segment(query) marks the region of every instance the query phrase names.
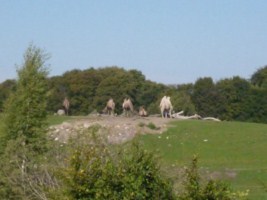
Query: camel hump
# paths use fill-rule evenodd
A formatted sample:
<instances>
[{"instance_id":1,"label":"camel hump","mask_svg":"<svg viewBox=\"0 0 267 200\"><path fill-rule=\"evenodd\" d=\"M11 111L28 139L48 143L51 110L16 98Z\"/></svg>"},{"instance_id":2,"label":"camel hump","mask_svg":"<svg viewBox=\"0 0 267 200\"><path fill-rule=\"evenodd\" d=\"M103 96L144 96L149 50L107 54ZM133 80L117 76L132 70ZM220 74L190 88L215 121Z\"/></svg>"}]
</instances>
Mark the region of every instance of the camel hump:
<instances>
[{"instance_id":1,"label":"camel hump","mask_svg":"<svg viewBox=\"0 0 267 200\"><path fill-rule=\"evenodd\" d=\"M161 100L160 107L161 107L169 103L170 101L170 97L164 96Z\"/></svg>"},{"instance_id":2,"label":"camel hump","mask_svg":"<svg viewBox=\"0 0 267 200\"><path fill-rule=\"evenodd\" d=\"M114 100L112 98L108 100L107 105L107 106L111 107L115 106Z\"/></svg>"}]
</instances>

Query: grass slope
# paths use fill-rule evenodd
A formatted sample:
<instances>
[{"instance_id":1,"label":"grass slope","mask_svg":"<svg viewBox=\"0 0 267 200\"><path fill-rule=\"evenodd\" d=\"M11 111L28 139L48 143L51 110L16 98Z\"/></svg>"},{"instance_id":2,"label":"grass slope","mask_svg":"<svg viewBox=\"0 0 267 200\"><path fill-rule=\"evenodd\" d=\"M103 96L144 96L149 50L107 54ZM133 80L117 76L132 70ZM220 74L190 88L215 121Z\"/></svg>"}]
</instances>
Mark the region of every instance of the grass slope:
<instances>
[{"instance_id":1,"label":"grass slope","mask_svg":"<svg viewBox=\"0 0 267 200\"><path fill-rule=\"evenodd\" d=\"M199 156L199 166L201 170L209 171L209 173L217 172L220 176L218 177L228 180L235 189L242 190L250 189L250 194L249 198L255 200L267 199L267 148L267 124L231 122L218 122L186 120L172 123L172 127L166 132L160 135L140 135L138 138L144 145L147 149L158 152L164 163L169 166L182 167L187 166L195 153ZM81 117L49 116L48 121L49 125L59 124L67 120L78 119ZM2 134L3 121L3 117L0 113L0 139ZM233 173L235 177L231 178L225 176L228 173ZM176 173L174 169L172 173Z\"/></svg>"},{"instance_id":2,"label":"grass slope","mask_svg":"<svg viewBox=\"0 0 267 200\"><path fill-rule=\"evenodd\" d=\"M267 193L262 185L267 183L267 125L263 124L232 122L220 122L185 120L187 121L179 121L172 123L173 126L166 132L161 135L143 135L138 138L143 142L146 148L159 153L164 163L170 166L182 167L189 164L194 154L199 155L199 167L210 174L216 174L221 178L228 180L235 189L242 190L250 189L250 199L267 199Z\"/></svg>"}]
</instances>

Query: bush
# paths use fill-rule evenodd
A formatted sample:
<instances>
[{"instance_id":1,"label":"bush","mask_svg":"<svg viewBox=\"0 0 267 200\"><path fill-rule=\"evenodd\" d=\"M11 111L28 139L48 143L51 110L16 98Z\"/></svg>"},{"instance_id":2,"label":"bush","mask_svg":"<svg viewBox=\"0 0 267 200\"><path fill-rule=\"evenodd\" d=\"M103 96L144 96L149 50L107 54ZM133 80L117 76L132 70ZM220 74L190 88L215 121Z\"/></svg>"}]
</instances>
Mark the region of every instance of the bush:
<instances>
[{"instance_id":1,"label":"bush","mask_svg":"<svg viewBox=\"0 0 267 200\"><path fill-rule=\"evenodd\" d=\"M145 125L145 123L141 122L137 125L140 127L144 127Z\"/></svg>"},{"instance_id":2,"label":"bush","mask_svg":"<svg viewBox=\"0 0 267 200\"><path fill-rule=\"evenodd\" d=\"M151 122L146 126L149 128L153 130L156 130L161 129L155 125L155 124Z\"/></svg>"},{"instance_id":3,"label":"bush","mask_svg":"<svg viewBox=\"0 0 267 200\"><path fill-rule=\"evenodd\" d=\"M106 144L104 140L92 133L90 139L94 141L76 148L73 152L67 168L62 170L63 181L66 187L67 196L74 199L97 199L95 200L116 199L120 200L125 199L141 199L168 199L170 200L175 199L172 189L172 185L170 181L162 176L154 156L140 147L140 145L134 142L130 144L124 145L117 148Z\"/></svg>"},{"instance_id":4,"label":"bush","mask_svg":"<svg viewBox=\"0 0 267 200\"><path fill-rule=\"evenodd\" d=\"M184 184L185 185L185 189L183 193L179 195L179 199L184 200L240 200L247 199L248 193L248 191L244 192L236 191L238 192L233 192L233 191L230 187L230 186L225 183L220 181L210 180L205 184L204 181L202 181L200 176L198 170L197 166L198 158L195 156L192 161L191 167L187 169L186 170L186 180Z\"/></svg>"}]
</instances>

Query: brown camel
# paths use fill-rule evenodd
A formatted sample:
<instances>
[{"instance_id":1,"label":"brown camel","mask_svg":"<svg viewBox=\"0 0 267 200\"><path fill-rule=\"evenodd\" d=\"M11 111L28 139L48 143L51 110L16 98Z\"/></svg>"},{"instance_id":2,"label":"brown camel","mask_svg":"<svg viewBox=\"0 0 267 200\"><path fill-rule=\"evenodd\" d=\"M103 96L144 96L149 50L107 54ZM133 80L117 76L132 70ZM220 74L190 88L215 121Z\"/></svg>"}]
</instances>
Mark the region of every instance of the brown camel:
<instances>
[{"instance_id":1,"label":"brown camel","mask_svg":"<svg viewBox=\"0 0 267 200\"><path fill-rule=\"evenodd\" d=\"M126 117L130 116L130 113L133 113L134 109L133 111L133 105L130 99L129 98L125 98L123 103L122 106L123 109Z\"/></svg>"},{"instance_id":2,"label":"brown camel","mask_svg":"<svg viewBox=\"0 0 267 200\"><path fill-rule=\"evenodd\" d=\"M143 117L147 116L147 112L144 107L145 106L140 106L139 111L139 115Z\"/></svg>"},{"instance_id":3,"label":"brown camel","mask_svg":"<svg viewBox=\"0 0 267 200\"><path fill-rule=\"evenodd\" d=\"M109 99L104 110L106 111L108 115L114 115L115 105L115 103L112 98L110 99Z\"/></svg>"}]
</instances>

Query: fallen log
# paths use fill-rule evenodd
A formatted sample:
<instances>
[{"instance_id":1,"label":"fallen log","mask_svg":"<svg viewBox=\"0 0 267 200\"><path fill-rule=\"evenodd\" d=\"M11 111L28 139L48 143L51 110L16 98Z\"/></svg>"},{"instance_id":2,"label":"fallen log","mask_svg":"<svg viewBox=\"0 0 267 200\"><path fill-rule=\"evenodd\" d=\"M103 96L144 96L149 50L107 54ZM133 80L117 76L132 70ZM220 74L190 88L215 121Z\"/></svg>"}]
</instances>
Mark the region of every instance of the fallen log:
<instances>
[{"instance_id":1,"label":"fallen log","mask_svg":"<svg viewBox=\"0 0 267 200\"><path fill-rule=\"evenodd\" d=\"M171 116L172 118L179 119L197 119L206 120L217 121L221 121L220 119L212 117L206 117L202 118L200 115L196 114L189 116L185 116L183 115L184 111L181 111L177 113L173 113Z\"/></svg>"},{"instance_id":2,"label":"fallen log","mask_svg":"<svg viewBox=\"0 0 267 200\"><path fill-rule=\"evenodd\" d=\"M180 112L172 114L172 118L179 119L201 119L201 116L197 114L192 115L190 116L186 116L182 115L183 113L183 111L180 111Z\"/></svg>"},{"instance_id":3,"label":"fallen log","mask_svg":"<svg viewBox=\"0 0 267 200\"><path fill-rule=\"evenodd\" d=\"M202 120L206 120L217 121L222 121L220 119L212 117L204 117L206 118L202 118Z\"/></svg>"}]
</instances>

